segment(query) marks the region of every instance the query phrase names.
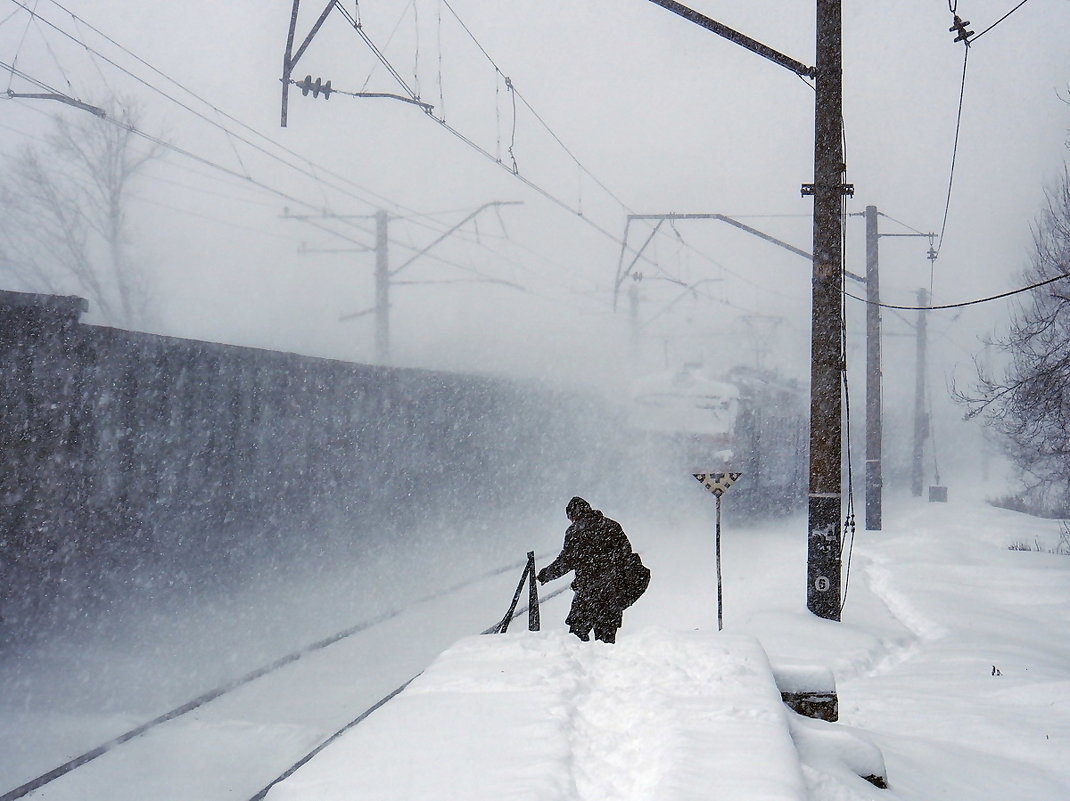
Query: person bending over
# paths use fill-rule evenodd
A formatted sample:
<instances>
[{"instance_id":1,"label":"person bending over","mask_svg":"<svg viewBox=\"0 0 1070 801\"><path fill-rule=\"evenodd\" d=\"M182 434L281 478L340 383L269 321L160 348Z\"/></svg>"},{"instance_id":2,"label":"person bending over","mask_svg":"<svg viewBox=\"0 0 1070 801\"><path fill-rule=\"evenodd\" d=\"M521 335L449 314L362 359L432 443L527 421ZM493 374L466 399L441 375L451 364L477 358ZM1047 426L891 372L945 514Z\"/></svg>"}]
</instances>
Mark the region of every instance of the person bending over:
<instances>
[{"instance_id":1,"label":"person bending over","mask_svg":"<svg viewBox=\"0 0 1070 801\"><path fill-rule=\"evenodd\" d=\"M626 603L623 597L624 568L632 553L631 545L620 524L604 516L601 511L593 509L587 501L579 497L573 497L566 506L566 514L571 523L565 533L563 547L559 555L536 575L542 585L574 570L575 576L571 586L575 593L566 621L571 633L583 641L589 641L592 629L596 640L614 644L617 630L622 624L622 613Z\"/></svg>"}]
</instances>

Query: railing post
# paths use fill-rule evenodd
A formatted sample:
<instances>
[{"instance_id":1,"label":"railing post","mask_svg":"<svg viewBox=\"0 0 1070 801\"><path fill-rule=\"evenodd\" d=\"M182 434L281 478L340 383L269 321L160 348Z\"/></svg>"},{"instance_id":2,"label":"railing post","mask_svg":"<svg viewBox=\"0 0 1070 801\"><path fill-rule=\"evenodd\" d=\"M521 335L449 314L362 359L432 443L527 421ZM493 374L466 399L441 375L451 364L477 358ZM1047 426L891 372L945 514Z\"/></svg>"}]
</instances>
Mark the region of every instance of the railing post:
<instances>
[{"instance_id":1,"label":"railing post","mask_svg":"<svg viewBox=\"0 0 1070 801\"><path fill-rule=\"evenodd\" d=\"M529 631L540 631L540 614L535 565L534 551L527 553L527 561L526 574L529 580L529 607L528 614Z\"/></svg>"}]
</instances>

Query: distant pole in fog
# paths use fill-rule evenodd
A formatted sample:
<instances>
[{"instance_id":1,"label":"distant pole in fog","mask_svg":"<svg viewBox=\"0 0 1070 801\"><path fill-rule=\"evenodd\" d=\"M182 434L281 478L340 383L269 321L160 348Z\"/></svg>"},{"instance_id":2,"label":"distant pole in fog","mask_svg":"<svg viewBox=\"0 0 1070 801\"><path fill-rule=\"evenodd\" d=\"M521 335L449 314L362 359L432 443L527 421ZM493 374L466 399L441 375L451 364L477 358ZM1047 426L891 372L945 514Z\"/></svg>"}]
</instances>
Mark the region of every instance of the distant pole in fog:
<instances>
[{"instance_id":1,"label":"distant pole in fog","mask_svg":"<svg viewBox=\"0 0 1070 801\"><path fill-rule=\"evenodd\" d=\"M390 357L389 294L390 280L388 241L389 216L386 211L380 210L375 214L376 228L375 307L375 350L377 364L388 364Z\"/></svg>"},{"instance_id":2,"label":"distant pole in fog","mask_svg":"<svg viewBox=\"0 0 1070 801\"><path fill-rule=\"evenodd\" d=\"M638 280L635 280L629 289L629 313L631 345L633 362L637 366L641 364L640 353L640 344L639 301L640 301Z\"/></svg>"},{"instance_id":3,"label":"distant pole in fog","mask_svg":"<svg viewBox=\"0 0 1070 801\"><path fill-rule=\"evenodd\" d=\"M927 310L929 299L927 289L918 289L917 304L919 308L916 330L916 382L914 412L914 431L911 492L914 497L920 497L922 493L923 477L923 460L924 442L928 435L929 423L925 407L926 380Z\"/></svg>"},{"instance_id":4,"label":"distant pole in fog","mask_svg":"<svg viewBox=\"0 0 1070 801\"><path fill-rule=\"evenodd\" d=\"M929 259L935 259L935 251L930 246L935 234L916 231L908 233L883 233L879 232L878 217L883 216L874 205L866 206L865 213L852 216L865 216L866 232L866 293L867 310L866 428L866 530L882 530L882 491L883 487L882 464L882 406L881 324L879 282L879 240L883 237L926 237L930 239ZM920 478L917 491L920 495Z\"/></svg>"},{"instance_id":5,"label":"distant pole in fog","mask_svg":"<svg viewBox=\"0 0 1070 801\"><path fill-rule=\"evenodd\" d=\"M391 269L389 257L389 222L392 216L384 210L377 211L374 216L376 228L375 297L375 305L360 311L339 315L340 322L356 319L374 313L375 361L380 364L388 364L390 360L390 288L392 284L406 284L453 283L447 280L397 281L395 276L424 255L486 209L522 203L514 201L494 201L481 206L441 234L429 244L418 250L399 266ZM478 279L461 279L470 282L474 280L508 286L519 289L524 288L509 281L487 277L477 273ZM326 214L322 215L287 215L291 219L311 219L328 217L342 219L343 215ZM344 215L348 217L367 217L367 215Z\"/></svg>"},{"instance_id":6,"label":"distant pole in fog","mask_svg":"<svg viewBox=\"0 0 1070 801\"><path fill-rule=\"evenodd\" d=\"M881 403L881 326L879 284L878 212L875 206L870 205L865 208L866 240L866 295L867 299L866 318L866 459L865 482L865 529L870 530L882 530L882 426Z\"/></svg>"}]
</instances>

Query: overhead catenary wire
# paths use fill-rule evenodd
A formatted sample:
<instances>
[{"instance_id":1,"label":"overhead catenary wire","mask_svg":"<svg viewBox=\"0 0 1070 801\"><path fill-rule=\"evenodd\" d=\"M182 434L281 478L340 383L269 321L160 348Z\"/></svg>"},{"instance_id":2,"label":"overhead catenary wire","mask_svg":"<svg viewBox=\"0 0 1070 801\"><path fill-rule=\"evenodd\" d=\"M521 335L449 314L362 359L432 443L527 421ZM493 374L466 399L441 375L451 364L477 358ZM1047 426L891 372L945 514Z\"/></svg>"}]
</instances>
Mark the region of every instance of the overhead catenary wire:
<instances>
[{"instance_id":1,"label":"overhead catenary wire","mask_svg":"<svg viewBox=\"0 0 1070 801\"><path fill-rule=\"evenodd\" d=\"M235 146L235 140L304 175L320 185L374 207L383 203L419 218L420 213L355 183L341 175L317 164L238 120L133 52L110 36L77 15L57 0L48 0L52 5L70 16L73 23L93 32L152 72L206 106L216 118L198 110L141 76L137 75L86 42L83 34L80 39L43 16L25 0L11 0L20 9L75 43L92 57L96 57L221 131L226 136L239 164L239 169L233 170L189 151L184 152L212 170L223 166L222 174L246 186L254 186L290 200L303 208L311 208L315 205L286 193L280 195L264 181L258 181L251 176ZM581 171L619 203L623 204L575 155L549 127L545 121L522 95L516 93L522 103L550 133ZM557 205L578 216L587 224L614 241L620 241L616 236L565 202L553 196L522 175L517 175L521 180ZM493 158L463 134L450 126L444 125L452 133L475 147L486 156ZM257 138L257 143L238 133L220 119L230 121ZM512 240L511 246L521 247L545 261L545 257ZM260 144L261 141L294 158L288 159ZM709 261L708 256L685 242L688 248ZM442 223L428 219L430 228ZM354 187L358 193L353 192L338 184ZM481 51L490 56L473 36ZM454 9L445 3L450 12L456 16ZM359 25L359 17L349 17ZM738 274L728 271L742 280L747 280Z\"/></svg>"},{"instance_id":2,"label":"overhead catenary wire","mask_svg":"<svg viewBox=\"0 0 1070 801\"><path fill-rule=\"evenodd\" d=\"M301 198L256 179L242 174L226 166L141 130L132 124L110 117L104 117L107 123L124 129L154 144L246 182L290 202L313 211L318 211L320 207L316 204ZM49 91L56 91L53 87L18 70L20 77L33 83ZM435 254L428 254L428 257L467 272L472 272L471 269L445 259ZM353 244L361 245L365 244L329 229L323 228L333 234L339 236ZM11 69L10 65L0 61L0 68ZM395 243L408 248L405 243Z\"/></svg>"},{"instance_id":3,"label":"overhead catenary wire","mask_svg":"<svg viewBox=\"0 0 1070 801\"><path fill-rule=\"evenodd\" d=\"M511 147L509 151L513 163L512 167L456 127L446 122L443 116L437 116L425 109L429 117L465 144L512 175L534 191L558 207L579 218L582 222L613 242L627 246L620 238L584 213L580 208L574 207L528 177L517 169ZM496 72L502 76L510 93L526 107L574 163L627 212L631 213L631 209L579 160L517 89L514 83L501 68L456 12L447 0L442 0L443 4L450 12ZM395 79L400 87L415 100L419 99L413 90L390 63L349 11L336 2L334 8L338 9ZM513 126L515 135L516 116L514 112Z\"/></svg>"},{"instance_id":4,"label":"overhead catenary wire","mask_svg":"<svg viewBox=\"0 0 1070 801\"><path fill-rule=\"evenodd\" d=\"M130 197L148 202L152 204L190 215L207 219L219 224L235 228L239 228L247 230L257 230L250 227L228 222L214 218L209 218L200 213L170 205L157 201L131 194ZM459 264L436 254L424 254L429 259L477 276L484 280L500 283L513 283L503 281L476 270L471 267ZM320 225L312 222L313 225L321 230L334 236L339 237L351 244L357 245L366 249L367 246L351 237L329 228L324 225ZM238 173L208 160L200 159L204 165L223 171L227 175L231 177L235 177L239 175ZM320 208L315 204L301 200L290 195L283 194L284 199L288 199L311 210L317 210ZM109 120L110 123L118 125L129 130L137 135L143 136L159 144L159 140L156 140L140 131L124 123L118 123L114 120ZM413 244L399 241L395 239L390 239L391 243L409 250L416 251L420 249ZM260 182L250 179L246 175L246 182L251 183L258 188L273 191L271 187L265 185ZM41 88L51 89L52 88L40 81ZM24 79L35 81L32 77L23 74ZM151 176L155 180L167 181L169 179L158 178ZM45 114L34 107L32 110L38 113ZM365 233L371 233L366 229L357 227ZM194 187L186 187L187 188L207 192L207 190L199 190ZM432 230L439 230L433 226L428 225ZM14 131L27 136L26 132ZM0 67L7 66L0 61ZM499 258L508 258L498 254ZM187 155L192 155L184 151L181 151ZM246 200L242 202L255 202ZM219 194L209 192L207 194ZM525 291L531 291L524 287ZM171 181L171 183L179 183ZM419 224L427 225L426 223ZM558 268L564 270L564 268Z\"/></svg>"},{"instance_id":5,"label":"overhead catenary wire","mask_svg":"<svg viewBox=\"0 0 1070 801\"><path fill-rule=\"evenodd\" d=\"M16 9L12 11L6 16L2 19L0 19L0 28L12 19L19 13L20 9L16 8Z\"/></svg>"},{"instance_id":6,"label":"overhead catenary wire","mask_svg":"<svg viewBox=\"0 0 1070 801\"><path fill-rule=\"evenodd\" d=\"M217 115L232 121L261 139L300 160L306 167L295 164L238 134L217 120L211 118L133 73L106 56L39 15L19 0L11 0L22 10L29 12L62 35L75 42L91 54L95 54L112 66L223 132L228 138L232 136L269 157L305 175L314 181L374 207L380 205L379 201L417 217L421 216L420 212L393 201L356 184L340 175L320 166L264 135L228 114L129 50L105 33L75 15L55 0L49 0L56 6L138 62L208 107ZM235 171L204 158L198 159L205 165L214 168L222 167L225 174L240 181L273 191L271 187L252 178L236 152L241 171ZM377 202L372 202L366 197L348 191L334 183L325 181L320 173L324 173L377 198ZM284 193L283 197L305 208L316 208L316 205ZM442 225L429 217L429 228Z\"/></svg>"},{"instance_id":7,"label":"overhead catenary wire","mask_svg":"<svg viewBox=\"0 0 1070 801\"><path fill-rule=\"evenodd\" d=\"M429 109L425 108L427 115L442 127L478 153L508 172L538 194L560 208L579 218L582 222L613 242L621 243L619 237L583 213L522 173L517 169L511 147L509 150L513 166L509 166L499 157L492 153L456 127L446 122L444 117L434 115ZM333 7L339 10L381 63L386 67L400 87L414 100L420 101L415 92L393 66L358 23L354 16L336 2ZM511 93L517 95L515 85L500 69L464 23L457 17L458 21L466 30L479 48L506 81ZM447 2L446 6L456 17L456 13ZM591 175L592 179L604 186L595 176ZM560 143L559 138L551 131L551 135ZM515 113L513 135L515 140Z\"/></svg>"},{"instance_id":8,"label":"overhead catenary wire","mask_svg":"<svg viewBox=\"0 0 1070 801\"><path fill-rule=\"evenodd\" d=\"M962 115L967 73L968 60L970 48L968 40L964 47L963 61L953 146L944 211L936 251L938 256L943 245L950 208L961 129Z\"/></svg>"},{"instance_id":9,"label":"overhead catenary wire","mask_svg":"<svg viewBox=\"0 0 1070 801\"><path fill-rule=\"evenodd\" d=\"M887 304L882 302L874 304L865 298L858 297L848 292L844 292L845 296L870 305L876 305L882 308L902 310L924 311L943 310L955 308L961 308L988 302L1008 297L1039 288L1063 279L1070 278L1069 272L1033 284L999 294L962 302L927 306L918 306Z\"/></svg>"},{"instance_id":10,"label":"overhead catenary wire","mask_svg":"<svg viewBox=\"0 0 1070 801\"><path fill-rule=\"evenodd\" d=\"M973 36L969 40L971 44L1000 24L1028 2L1028 0L1021 0L1021 1L997 20L979 33Z\"/></svg>"},{"instance_id":11,"label":"overhead catenary wire","mask_svg":"<svg viewBox=\"0 0 1070 801\"><path fill-rule=\"evenodd\" d=\"M27 21L12 59L12 68L17 67L18 59L33 21L33 11ZM15 74L13 69L9 77L7 90L10 92ZM35 0L34 10L37 6L40 0ZM17 4L29 10L26 6L22 6L22 2Z\"/></svg>"},{"instance_id":12,"label":"overhead catenary wire","mask_svg":"<svg viewBox=\"0 0 1070 801\"><path fill-rule=\"evenodd\" d=\"M355 186L362 192L368 191L341 176L323 168L293 151L277 143L219 108L129 50L102 31L81 19L54 0L50 0L53 4L70 15L74 24L80 23L153 72L207 106L217 118L213 119L191 107L142 77L133 73L86 43L83 38L78 39L41 16L42 21L60 34L74 42L91 56L95 55L119 71L133 78L148 88L222 131L234 149L231 136L285 165L297 170L312 179L322 190L325 185L334 191L340 191L370 205L374 205L364 197L346 191L331 182L325 182L319 173L321 170L343 182ZM323 206L303 199L292 193L282 192L265 182L252 177L235 149L240 169L232 169L192 151L162 143L167 149L185 156L226 178L245 186L268 192L301 208L318 211L329 205L325 194ZM235 133L232 129L220 121L219 117L231 120L260 139L299 159L308 168L303 168ZM421 218L423 214L383 197L390 206L409 212L413 218ZM510 245L524 250L545 262L545 257L519 242L510 240ZM549 302L572 304L559 298L554 299L526 288L527 293ZM160 141L141 130L133 129L134 134L161 145ZM455 267L460 265L430 253L428 258ZM35 12L24 3L13 0L19 11ZM426 216L428 228L441 227L442 223ZM42 81L37 81L26 75L22 75L28 80L47 89L52 89ZM498 251L478 243L498 258L503 258ZM30 104L20 103L36 113L45 113ZM194 174L200 174L188 164L181 167ZM410 250L416 249L412 244L396 243ZM558 271L569 272L568 268L553 264ZM538 275L528 267L526 271L532 275ZM517 261L510 259L517 266Z\"/></svg>"},{"instance_id":13,"label":"overhead catenary wire","mask_svg":"<svg viewBox=\"0 0 1070 801\"><path fill-rule=\"evenodd\" d=\"M629 206L592 172L588 169L562 140L511 81L513 93L576 165L583 172L626 211L631 213ZM464 21L460 17L448 0L440 0L443 4L494 69L504 76L505 74L500 67Z\"/></svg>"},{"instance_id":14,"label":"overhead catenary wire","mask_svg":"<svg viewBox=\"0 0 1070 801\"><path fill-rule=\"evenodd\" d=\"M84 20L76 16L56 0L48 1L77 20L132 58L208 107L214 112L234 122L279 149L299 159L308 166L303 167L285 159L243 136L230 130L221 123L130 71L109 57L85 43L28 7L22 0L9 0L59 33L97 56L116 69L212 126L232 136L266 156L318 182L324 182L312 169L315 165L311 161L260 133L228 114L135 54ZM395 203L349 181L327 170L322 171L365 193L391 205ZM370 202L367 198L336 186L328 184L333 189L373 207L378 204Z\"/></svg>"},{"instance_id":15,"label":"overhead catenary wire","mask_svg":"<svg viewBox=\"0 0 1070 801\"><path fill-rule=\"evenodd\" d=\"M855 531L854 495L850 392L847 364L848 337L846 292L847 280L847 245L846 226L849 215L849 195L844 192L841 196L840 233L840 280L841 284L840 315L841 330L839 362L844 408L844 421L847 469L847 506L844 519L844 529L841 535L840 560L847 549L847 561L844 572L839 611L841 615L846 604L848 592ZM840 121L843 162L847 164L847 146L845 122L842 117ZM842 182L846 185L846 165L842 177Z\"/></svg>"},{"instance_id":16,"label":"overhead catenary wire","mask_svg":"<svg viewBox=\"0 0 1070 801\"><path fill-rule=\"evenodd\" d=\"M268 157L332 189L372 207L384 204L415 215L419 212L352 181L341 174L317 164L288 147L276 141L229 114L133 52L101 30L72 12L57 0L48 0L56 7L140 64L209 108L216 114L234 123L256 137L307 166L303 167L234 132L218 121L197 110L127 69L27 6L23 0L9 0L21 9L39 19L54 30L123 73L212 126L217 128ZM338 185L323 180L323 174L363 194L357 194Z\"/></svg>"},{"instance_id":17,"label":"overhead catenary wire","mask_svg":"<svg viewBox=\"0 0 1070 801\"><path fill-rule=\"evenodd\" d=\"M883 217L903 227L916 234L923 236L931 236L931 233L922 231L907 224L883 212L878 211L878 216Z\"/></svg>"}]
</instances>

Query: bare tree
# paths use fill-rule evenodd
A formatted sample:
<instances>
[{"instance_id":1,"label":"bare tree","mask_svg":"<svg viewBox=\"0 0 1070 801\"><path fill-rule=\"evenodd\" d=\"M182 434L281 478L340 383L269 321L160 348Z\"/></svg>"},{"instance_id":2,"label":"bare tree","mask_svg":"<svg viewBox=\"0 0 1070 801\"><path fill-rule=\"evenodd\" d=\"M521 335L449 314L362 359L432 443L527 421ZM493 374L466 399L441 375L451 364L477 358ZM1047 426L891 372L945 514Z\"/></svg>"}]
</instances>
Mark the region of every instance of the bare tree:
<instances>
[{"instance_id":1,"label":"bare tree","mask_svg":"<svg viewBox=\"0 0 1070 801\"><path fill-rule=\"evenodd\" d=\"M102 118L86 114L69 120L65 115L54 118L52 132L39 143L27 146L9 164L0 185L0 279L6 278L15 290L84 295L110 324L135 327L144 321L149 294L145 272L130 258L127 213L130 186L149 161L160 156L160 148L135 134L137 114L124 107Z\"/></svg>"},{"instance_id":2,"label":"bare tree","mask_svg":"<svg viewBox=\"0 0 1070 801\"><path fill-rule=\"evenodd\" d=\"M967 417L981 417L1000 434L1008 454L1024 475L1027 494L1043 508L1070 508L1070 280L1054 282L1032 290L1020 304L1005 335L990 342L1005 358L1005 368L994 370L978 365L978 382L972 392L958 395L968 406ZM1070 169L1065 168L1060 178L1046 194L1047 204L1033 227L1034 250L1024 278L1031 284L1070 274Z\"/></svg>"}]
</instances>

